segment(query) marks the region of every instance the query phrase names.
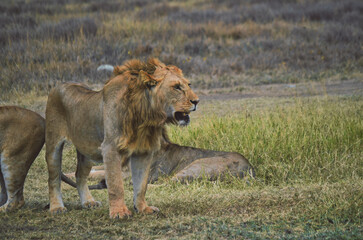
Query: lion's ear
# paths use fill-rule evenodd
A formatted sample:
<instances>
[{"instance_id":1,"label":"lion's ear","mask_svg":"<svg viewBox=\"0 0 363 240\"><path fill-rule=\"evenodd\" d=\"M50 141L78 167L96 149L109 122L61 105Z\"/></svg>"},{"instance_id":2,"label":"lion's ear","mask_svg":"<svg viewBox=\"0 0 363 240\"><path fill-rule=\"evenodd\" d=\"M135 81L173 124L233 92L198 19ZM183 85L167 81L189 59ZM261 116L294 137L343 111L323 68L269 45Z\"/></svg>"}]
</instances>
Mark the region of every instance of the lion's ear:
<instances>
[{"instance_id":1,"label":"lion's ear","mask_svg":"<svg viewBox=\"0 0 363 240\"><path fill-rule=\"evenodd\" d=\"M153 87L157 85L158 81L151 76L151 75L146 72L142 70L140 70L139 75L140 79L143 84L149 88Z\"/></svg>"}]
</instances>

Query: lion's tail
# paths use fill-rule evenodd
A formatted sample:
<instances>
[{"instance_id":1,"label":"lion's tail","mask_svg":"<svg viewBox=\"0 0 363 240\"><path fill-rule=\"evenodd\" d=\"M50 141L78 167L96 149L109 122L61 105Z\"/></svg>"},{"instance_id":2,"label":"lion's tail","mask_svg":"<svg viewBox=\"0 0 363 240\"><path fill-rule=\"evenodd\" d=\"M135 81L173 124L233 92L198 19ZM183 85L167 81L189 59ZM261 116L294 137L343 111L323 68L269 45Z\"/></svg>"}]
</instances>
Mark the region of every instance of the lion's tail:
<instances>
[{"instance_id":1,"label":"lion's tail","mask_svg":"<svg viewBox=\"0 0 363 240\"><path fill-rule=\"evenodd\" d=\"M114 66L106 64L104 65L100 65L97 69L97 71L103 71L101 70L112 71L110 72L114 71Z\"/></svg>"},{"instance_id":2,"label":"lion's tail","mask_svg":"<svg viewBox=\"0 0 363 240\"><path fill-rule=\"evenodd\" d=\"M91 190L98 189L103 189L107 188L107 186L105 180L101 180L98 184L89 186L90 191ZM61 175L61 180L73 187L75 188L77 187L75 182L73 181L65 175L62 172Z\"/></svg>"}]
</instances>

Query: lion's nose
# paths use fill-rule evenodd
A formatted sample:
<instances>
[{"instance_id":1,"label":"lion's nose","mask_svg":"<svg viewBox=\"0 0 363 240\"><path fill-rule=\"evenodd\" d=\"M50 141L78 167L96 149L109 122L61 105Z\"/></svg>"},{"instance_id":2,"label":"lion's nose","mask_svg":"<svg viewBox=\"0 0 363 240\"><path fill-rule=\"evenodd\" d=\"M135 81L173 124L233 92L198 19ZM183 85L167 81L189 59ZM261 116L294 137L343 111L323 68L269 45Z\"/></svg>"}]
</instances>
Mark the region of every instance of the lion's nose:
<instances>
[{"instance_id":1,"label":"lion's nose","mask_svg":"<svg viewBox=\"0 0 363 240\"><path fill-rule=\"evenodd\" d=\"M190 100L190 102L196 106L198 104L200 100L198 99L194 100Z\"/></svg>"},{"instance_id":2,"label":"lion's nose","mask_svg":"<svg viewBox=\"0 0 363 240\"><path fill-rule=\"evenodd\" d=\"M190 100L190 101L193 105L193 109L190 111L196 111L197 107L198 102L199 104L199 99L195 99L197 100Z\"/></svg>"}]
</instances>

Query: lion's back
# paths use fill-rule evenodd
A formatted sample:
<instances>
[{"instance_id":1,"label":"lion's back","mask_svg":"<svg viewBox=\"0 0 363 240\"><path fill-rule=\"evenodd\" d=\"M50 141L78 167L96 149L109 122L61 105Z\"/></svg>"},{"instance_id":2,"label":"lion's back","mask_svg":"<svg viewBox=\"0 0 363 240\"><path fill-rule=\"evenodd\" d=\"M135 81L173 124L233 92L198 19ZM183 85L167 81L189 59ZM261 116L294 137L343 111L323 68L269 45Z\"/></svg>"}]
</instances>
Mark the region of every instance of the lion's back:
<instances>
[{"instance_id":1,"label":"lion's back","mask_svg":"<svg viewBox=\"0 0 363 240\"><path fill-rule=\"evenodd\" d=\"M66 139L72 142L76 147L78 151L94 160L100 158L99 147L103 140L103 95L102 91L94 91L81 84L69 83L59 85L52 89L48 97L46 112L46 123L47 129L46 134L47 144L49 142L59 141L62 139Z\"/></svg>"}]
</instances>

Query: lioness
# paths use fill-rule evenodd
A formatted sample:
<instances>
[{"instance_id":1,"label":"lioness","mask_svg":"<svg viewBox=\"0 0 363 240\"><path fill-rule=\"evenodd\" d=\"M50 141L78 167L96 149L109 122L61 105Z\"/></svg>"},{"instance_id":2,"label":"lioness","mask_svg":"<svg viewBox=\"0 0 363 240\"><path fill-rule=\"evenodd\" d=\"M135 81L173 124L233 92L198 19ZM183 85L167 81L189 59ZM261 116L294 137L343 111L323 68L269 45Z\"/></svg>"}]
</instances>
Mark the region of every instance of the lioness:
<instances>
[{"instance_id":1,"label":"lioness","mask_svg":"<svg viewBox=\"0 0 363 240\"><path fill-rule=\"evenodd\" d=\"M158 180L158 177L163 175L174 176L170 179L177 181L186 183L196 179L207 178L210 180L222 179L228 176L233 176L241 178L248 176L254 179L255 175L255 171L247 159L242 155L236 152L230 152L216 151L198 148L183 146L164 140L164 142L159 151L154 154L149 176L149 182L153 182ZM98 184L89 186L89 189L103 189L107 188L105 181L105 175L104 168L102 165L93 167L89 175L89 179L100 180ZM62 176L62 180L76 189L76 183L69 177L74 177L76 173L68 173ZM131 176L128 165L127 167L123 168L123 178L127 180Z\"/></svg>"},{"instance_id":2,"label":"lioness","mask_svg":"<svg viewBox=\"0 0 363 240\"><path fill-rule=\"evenodd\" d=\"M108 81L100 91L93 91L79 84L66 84L58 86L50 92L46 109L46 157L49 175L50 213L56 213L66 211L62 199L60 185L62 149L66 139L70 140L76 147L78 161L76 175L77 187L83 207L96 207L101 204L94 200L87 186L87 178L92 166L92 161L104 162L108 189L109 205L109 213L111 218L122 218L132 214L125 205L123 183L121 172L122 167L130 158L134 195L134 208L140 213L151 213L159 210L155 207L148 206L145 200L147 181L153 155L160 147L163 135L166 135L165 124L170 123L182 125L186 125L190 123L189 113L196 110L199 99L190 87L190 83L183 75L181 70L175 66L167 66L156 59L151 59L145 63L135 59L128 61L121 66L115 67L114 71L115 77Z\"/></svg>"},{"instance_id":3,"label":"lioness","mask_svg":"<svg viewBox=\"0 0 363 240\"><path fill-rule=\"evenodd\" d=\"M0 202L0 211L10 211L22 207L24 203L23 191L24 183L28 170L40 151L45 141L45 121L41 116L34 112L19 107L11 106L2 106L0 109L0 180L1 187Z\"/></svg>"}]
</instances>

